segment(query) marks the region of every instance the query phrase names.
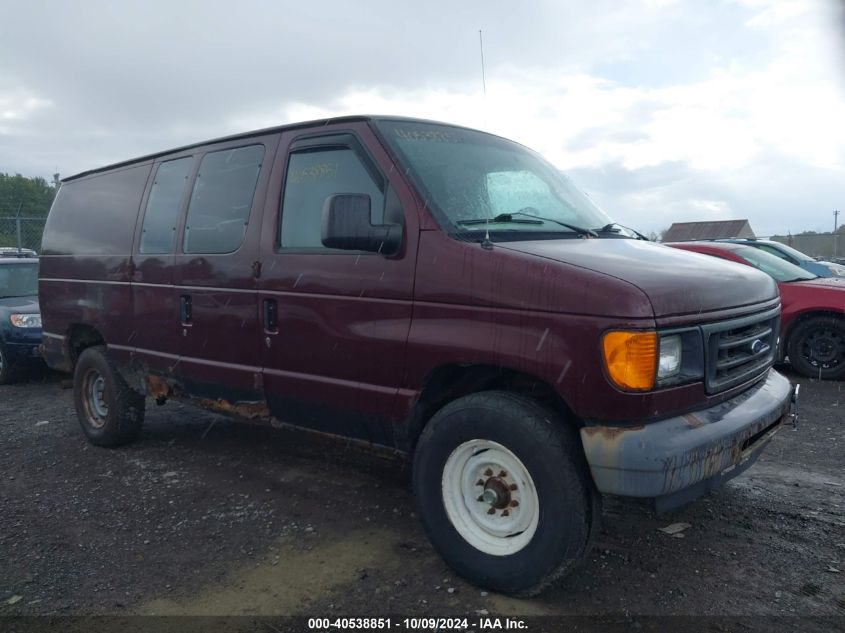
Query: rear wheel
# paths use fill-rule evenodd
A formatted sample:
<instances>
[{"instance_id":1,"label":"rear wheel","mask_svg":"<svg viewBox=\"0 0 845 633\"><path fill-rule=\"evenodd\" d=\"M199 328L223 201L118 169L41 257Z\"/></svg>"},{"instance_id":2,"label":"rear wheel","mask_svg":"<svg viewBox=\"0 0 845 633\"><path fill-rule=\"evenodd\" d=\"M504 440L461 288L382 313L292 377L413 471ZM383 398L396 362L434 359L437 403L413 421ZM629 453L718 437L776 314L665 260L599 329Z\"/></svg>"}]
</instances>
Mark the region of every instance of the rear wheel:
<instances>
[{"instance_id":1,"label":"rear wheel","mask_svg":"<svg viewBox=\"0 0 845 633\"><path fill-rule=\"evenodd\" d=\"M131 389L112 365L103 346L96 346L84 350L77 361L74 373L74 397L77 414L80 424L89 441L98 446L117 446L131 441L137 437L143 423L145 408L144 397Z\"/></svg>"},{"instance_id":2,"label":"rear wheel","mask_svg":"<svg viewBox=\"0 0 845 633\"><path fill-rule=\"evenodd\" d=\"M573 569L584 557L599 516L599 499L589 475L576 433L565 425L555 414L531 399L505 392L484 392L459 399L440 410L425 427L415 453L413 471L414 488L422 520L435 548L458 573L479 585L508 594L533 595Z\"/></svg>"},{"instance_id":3,"label":"rear wheel","mask_svg":"<svg viewBox=\"0 0 845 633\"><path fill-rule=\"evenodd\" d=\"M845 319L834 316L820 316L806 319L798 325L790 335L788 343L788 354L790 362L796 371L806 376L819 379L845 379Z\"/></svg>"}]
</instances>

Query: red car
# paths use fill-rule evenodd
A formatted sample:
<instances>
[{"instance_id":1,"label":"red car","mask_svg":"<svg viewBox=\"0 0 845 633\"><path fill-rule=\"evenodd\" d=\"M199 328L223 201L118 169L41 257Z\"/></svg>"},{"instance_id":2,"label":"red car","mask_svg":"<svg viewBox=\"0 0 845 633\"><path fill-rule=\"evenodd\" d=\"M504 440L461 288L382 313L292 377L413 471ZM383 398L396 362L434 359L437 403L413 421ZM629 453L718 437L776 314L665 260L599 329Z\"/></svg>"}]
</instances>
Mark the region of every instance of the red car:
<instances>
[{"instance_id":1,"label":"red car","mask_svg":"<svg viewBox=\"0 0 845 633\"><path fill-rule=\"evenodd\" d=\"M778 353L781 361L787 357L795 370L806 376L822 379L842 379L845 375L845 277L821 278L799 267L758 249L740 244L717 242L685 242L667 244L675 248L701 253L752 266L768 274L776 280L780 290L782 306L781 333Z\"/></svg>"}]
</instances>

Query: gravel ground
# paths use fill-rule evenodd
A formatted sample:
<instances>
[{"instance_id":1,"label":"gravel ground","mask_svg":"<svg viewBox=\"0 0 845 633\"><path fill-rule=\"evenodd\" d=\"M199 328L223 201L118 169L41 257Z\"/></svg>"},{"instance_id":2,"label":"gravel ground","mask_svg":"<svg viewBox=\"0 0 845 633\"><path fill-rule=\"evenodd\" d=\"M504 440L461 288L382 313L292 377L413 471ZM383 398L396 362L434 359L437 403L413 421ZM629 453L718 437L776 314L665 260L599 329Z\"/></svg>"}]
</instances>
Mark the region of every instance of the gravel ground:
<instances>
[{"instance_id":1,"label":"gravel ground","mask_svg":"<svg viewBox=\"0 0 845 633\"><path fill-rule=\"evenodd\" d=\"M518 600L487 593L456 577L431 548L414 512L407 463L311 434L246 425L174 403L159 408L150 402L142 441L112 451L89 446L78 427L70 391L55 374L0 388L0 615L143 614L306 614L324 616L411 614L564 614L636 617L661 615L838 616L827 623L845 623L845 474L845 394L842 383L802 380L801 425L780 431L755 466L720 490L680 510L658 517L647 503L606 498L601 531L585 567L536 599ZM679 539L657 529L677 521L692 524Z\"/></svg>"}]
</instances>

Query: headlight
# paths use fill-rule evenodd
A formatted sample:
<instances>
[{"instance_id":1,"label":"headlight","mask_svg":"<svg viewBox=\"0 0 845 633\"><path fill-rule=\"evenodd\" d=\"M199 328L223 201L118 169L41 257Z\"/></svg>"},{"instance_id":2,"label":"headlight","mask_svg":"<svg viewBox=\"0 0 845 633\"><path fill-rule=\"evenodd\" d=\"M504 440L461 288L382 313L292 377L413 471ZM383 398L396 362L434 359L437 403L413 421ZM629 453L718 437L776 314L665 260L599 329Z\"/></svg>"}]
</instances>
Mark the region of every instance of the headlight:
<instances>
[{"instance_id":1,"label":"headlight","mask_svg":"<svg viewBox=\"0 0 845 633\"><path fill-rule=\"evenodd\" d=\"M704 354L701 331L696 327L683 329L677 329L664 333L652 331L611 331L604 334L602 342L603 358L608 377L618 388L628 391L643 391L689 383L704 378Z\"/></svg>"},{"instance_id":2,"label":"headlight","mask_svg":"<svg viewBox=\"0 0 845 633\"><path fill-rule=\"evenodd\" d=\"M42 327L41 314L12 314L10 317L10 321L12 326L20 328L38 328Z\"/></svg>"},{"instance_id":3,"label":"headlight","mask_svg":"<svg viewBox=\"0 0 845 633\"><path fill-rule=\"evenodd\" d=\"M602 345L605 365L609 376L614 384L624 390L642 391L651 389L654 385L657 344L657 334L652 331L611 331L604 335Z\"/></svg>"},{"instance_id":4,"label":"headlight","mask_svg":"<svg viewBox=\"0 0 845 633\"><path fill-rule=\"evenodd\" d=\"M658 366L657 377L659 381L673 377L679 374L682 361L682 348L681 337L678 335L671 335L660 338Z\"/></svg>"}]
</instances>

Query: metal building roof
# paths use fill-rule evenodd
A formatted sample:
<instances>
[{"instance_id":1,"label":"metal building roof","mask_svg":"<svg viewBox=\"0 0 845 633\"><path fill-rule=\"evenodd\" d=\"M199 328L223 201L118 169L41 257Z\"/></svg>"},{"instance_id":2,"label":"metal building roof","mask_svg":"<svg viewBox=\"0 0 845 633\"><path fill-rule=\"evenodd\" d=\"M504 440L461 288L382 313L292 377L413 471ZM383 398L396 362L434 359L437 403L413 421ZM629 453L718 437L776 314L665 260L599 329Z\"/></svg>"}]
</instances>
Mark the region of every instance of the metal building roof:
<instances>
[{"instance_id":1,"label":"metal building roof","mask_svg":"<svg viewBox=\"0 0 845 633\"><path fill-rule=\"evenodd\" d=\"M662 242L670 242L732 238L756 238L747 218L739 220L673 223L662 238Z\"/></svg>"}]
</instances>

